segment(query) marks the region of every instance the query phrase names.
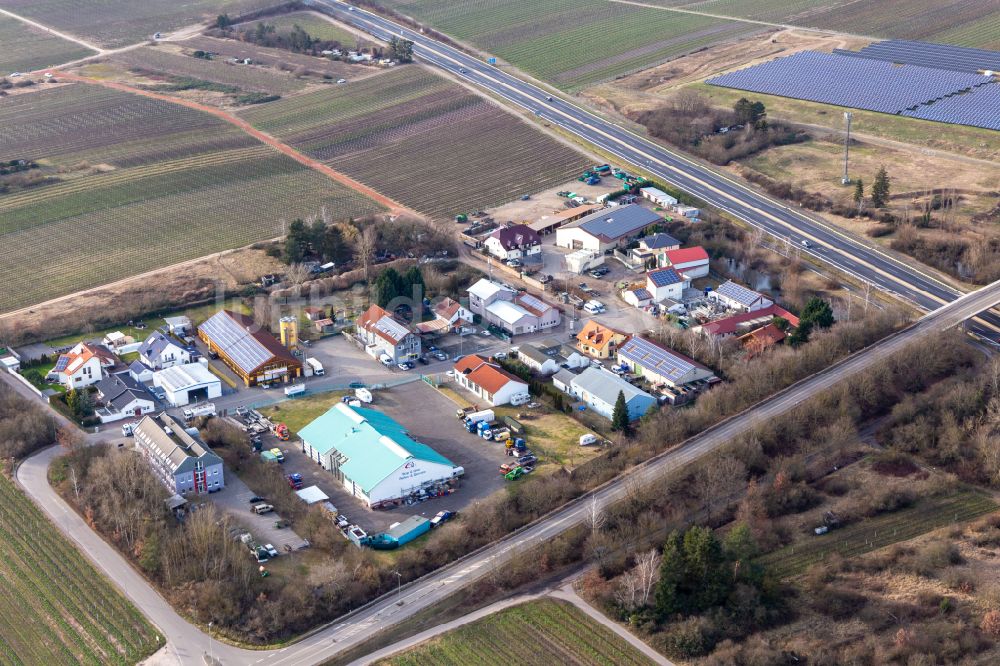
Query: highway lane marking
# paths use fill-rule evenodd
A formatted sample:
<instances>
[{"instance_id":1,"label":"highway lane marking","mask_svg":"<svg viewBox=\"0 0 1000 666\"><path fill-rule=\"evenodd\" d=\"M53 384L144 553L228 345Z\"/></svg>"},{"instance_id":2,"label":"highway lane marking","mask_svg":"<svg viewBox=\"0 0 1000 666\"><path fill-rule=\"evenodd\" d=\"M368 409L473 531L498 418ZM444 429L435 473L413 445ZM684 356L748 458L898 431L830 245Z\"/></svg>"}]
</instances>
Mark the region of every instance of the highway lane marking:
<instances>
[{"instance_id":1,"label":"highway lane marking","mask_svg":"<svg viewBox=\"0 0 1000 666\"><path fill-rule=\"evenodd\" d=\"M767 219L845 257L894 282L941 305L946 304L947 300L929 292L912 282L908 282L860 257L852 254L816 237L813 231L806 231L728 193L664 161L657 156L632 146L621 139L591 125L587 125L584 120L540 100L535 100L529 92L533 90L547 97L544 91L527 82L508 75L530 91L525 92L488 74L489 69L483 70L478 60L472 70L476 75L508 89L530 102L560 115L581 126L584 130L572 127L564 121L552 119L566 129L586 140L594 141L585 135L585 130L601 135L613 142L626 147L645 157L648 166L653 159L660 167L675 172L717 195L733 201ZM870 252L893 264L903 267L913 275L921 278L957 296L963 293L954 286L943 282L939 279L907 264L875 247L864 244L822 220L808 216L780 202L771 200L724 174L715 172L682 155L677 154L652 143L631 131L605 120L582 108L562 100L579 113L634 137L641 144L645 144L669 156L715 177L769 205L787 210L813 226L847 241L855 250ZM400 29L399 34L405 36L405 32L410 32L419 47L435 55L440 59L449 61L461 69L464 63L418 40L425 40L430 44L437 44L423 35L419 35L402 26L395 26ZM394 34L392 30L363 15L355 15L363 24L352 22L355 26L377 36L379 30ZM526 102L515 99L501 91L484 86L491 92L499 95L519 107L531 110L531 106ZM759 222L749 219L745 215L713 203L751 225L773 234ZM831 264L853 276L871 281L811 250L810 255ZM642 168L634 159L599 144L598 147ZM1000 334L1000 328L979 317L974 317L975 322ZM660 172L659 176L679 187L690 190L689 186ZM451 72L445 64L429 59L431 63ZM392 24L387 20L376 16L377 19ZM339 11L345 11L338 7L330 7ZM475 84L474 77L467 77ZM928 309L916 304L919 309Z\"/></svg>"}]
</instances>

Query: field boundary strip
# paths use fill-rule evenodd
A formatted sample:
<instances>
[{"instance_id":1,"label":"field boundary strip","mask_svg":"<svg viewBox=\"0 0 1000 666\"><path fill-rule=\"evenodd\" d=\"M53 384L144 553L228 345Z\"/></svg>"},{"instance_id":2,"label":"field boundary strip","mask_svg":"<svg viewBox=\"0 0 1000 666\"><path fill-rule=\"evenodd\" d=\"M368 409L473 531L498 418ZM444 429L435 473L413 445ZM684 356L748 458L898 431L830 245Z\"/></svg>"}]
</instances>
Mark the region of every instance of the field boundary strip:
<instances>
[{"instance_id":1,"label":"field boundary strip","mask_svg":"<svg viewBox=\"0 0 1000 666\"><path fill-rule=\"evenodd\" d=\"M394 213L407 213L420 217L416 212L337 170L309 157L273 136L254 127L248 122L224 110L192 101L137 88L117 82L100 80L60 71L54 72L59 79L104 87L164 101L207 113L219 118L237 127L259 141L275 149L309 168L325 175L331 179L375 201Z\"/></svg>"}]
</instances>

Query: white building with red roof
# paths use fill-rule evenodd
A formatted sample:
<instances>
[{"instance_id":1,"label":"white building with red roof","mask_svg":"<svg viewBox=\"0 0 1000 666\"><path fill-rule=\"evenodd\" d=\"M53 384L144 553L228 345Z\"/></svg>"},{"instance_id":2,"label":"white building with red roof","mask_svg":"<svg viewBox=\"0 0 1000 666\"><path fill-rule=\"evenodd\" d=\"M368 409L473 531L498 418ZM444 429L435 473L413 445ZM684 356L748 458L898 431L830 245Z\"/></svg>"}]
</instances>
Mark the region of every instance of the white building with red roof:
<instances>
[{"instance_id":1,"label":"white building with red roof","mask_svg":"<svg viewBox=\"0 0 1000 666\"><path fill-rule=\"evenodd\" d=\"M528 383L508 372L495 363L489 362L487 358L479 355L470 355L462 358L455 364L454 369L457 383L491 405L496 406L510 403L513 396L528 395Z\"/></svg>"},{"instance_id":2,"label":"white building with red roof","mask_svg":"<svg viewBox=\"0 0 1000 666\"><path fill-rule=\"evenodd\" d=\"M664 265L671 267L682 273L687 277L693 279L707 276L709 272L709 256L702 246L669 250L663 253L665 259Z\"/></svg>"},{"instance_id":3,"label":"white building with red roof","mask_svg":"<svg viewBox=\"0 0 1000 666\"><path fill-rule=\"evenodd\" d=\"M53 381L57 381L69 389L85 387L95 384L103 379L106 370L115 366L117 359L112 352L105 347L96 344L80 342L65 354L61 355L53 369L49 374Z\"/></svg>"}]
</instances>

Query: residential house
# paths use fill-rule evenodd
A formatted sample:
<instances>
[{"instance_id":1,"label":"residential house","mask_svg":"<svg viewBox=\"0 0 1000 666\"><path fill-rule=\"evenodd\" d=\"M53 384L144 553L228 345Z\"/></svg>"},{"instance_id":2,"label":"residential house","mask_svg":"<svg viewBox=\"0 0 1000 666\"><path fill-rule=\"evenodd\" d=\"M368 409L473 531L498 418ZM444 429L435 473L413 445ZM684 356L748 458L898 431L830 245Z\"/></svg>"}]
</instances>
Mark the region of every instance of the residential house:
<instances>
[{"instance_id":1,"label":"residential house","mask_svg":"<svg viewBox=\"0 0 1000 666\"><path fill-rule=\"evenodd\" d=\"M455 364L454 369L457 383L493 406L508 404L512 397L528 393L528 385L525 381L506 371L498 365L479 355L470 355L462 358Z\"/></svg>"},{"instance_id":2,"label":"residential house","mask_svg":"<svg viewBox=\"0 0 1000 666\"><path fill-rule=\"evenodd\" d=\"M127 374L109 375L95 385L100 405L96 412L102 423L140 416L151 412L155 409L155 405L149 393L135 380Z\"/></svg>"},{"instance_id":3,"label":"residential house","mask_svg":"<svg viewBox=\"0 0 1000 666\"><path fill-rule=\"evenodd\" d=\"M484 242L484 246L490 254L504 261L516 260L527 261L539 256L541 252L541 238L539 234L524 224L516 224L502 227L494 231Z\"/></svg>"},{"instance_id":4,"label":"residential house","mask_svg":"<svg viewBox=\"0 0 1000 666\"><path fill-rule=\"evenodd\" d=\"M375 410L338 403L299 431L303 449L308 456L334 475L347 491L373 508L388 506L421 491L450 481L464 474L464 470L427 445L413 439L403 426L388 416Z\"/></svg>"},{"instance_id":5,"label":"residential house","mask_svg":"<svg viewBox=\"0 0 1000 666\"><path fill-rule=\"evenodd\" d=\"M626 244L652 225L662 221L662 217L651 211L636 204L632 204L597 212L563 226L556 230L556 245L575 250L589 250L596 253L604 253Z\"/></svg>"},{"instance_id":6,"label":"residential house","mask_svg":"<svg viewBox=\"0 0 1000 666\"><path fill-rule=\"evenodd\" d=\"M326 318L326 312L323 308L312 306L307 306L303 311L307 319L311 322L315 322Z\"/></svg>"},{"instance_id":7,"label":"residential house","mask_svg":"<svg viewBox=\"0 0 1000 666\"><path fill-rule=\"evenodd\" d=\"M153 370L147 366L140 360L134 360L128 367L128 375L135 381L143 383L152 381L153 377Z\"/></svg>"},{"instance_id":8,"label":"residential house","mask_svg":"<svg viewBox=\"0 0 1000 666\"><path fill-rule=\"evenodd\" d=\"M681 301L683 297L683 291L690 286L690 279L684 274L672 267L654 269L646 274L646 289L651 295L653 302L659 302L669 299L676 301Z\"/></svg>"},{"instance_id":9,"label":"residential house","mask_svg":"<svg viewBox=\"0 0 1000 666\"><path fill-rule=\"evenodd\" d=\"M223 461L199 439L185 430L184 426L166 413L144 416L134 430L134 442L136 448L148 462L154 474L171 492L181 495L209 493L221 490L225 487Z\"/></svg>"},{"instance_id":10,"label":"residential house","mask_svg":"<svg viewBox=\"0 0 1000 666\"><path fill-rule=\"evenodd\" d=\"M636 264L653 268L665 266L665 252L680 248L680 241L666 233L661 232L640 238L637 246L630 251L630 260Z\"/></svg>"},{"instance_id":11,"label":"residential house","mask_svg":"<svg viewBox=\"0 0 1000 666\"><path fill-rule=\"evenodd\" d=\"M447 297L434 304L433 309L436 318L445 322L452 328L472 324L474 320L474 313L456 300Z\"/></svg>"},{"instance_id":12,"label":"residential house","mask_svg":"<svg viewBox=\"0 0 1000 666\"><path fill-rule=\"evenodd\" d=\"M136 343L133 337L125 334L120 331L116 331L106 334L102 340L103 345L116 354L125 354L136 350Z\"/></svg>"},{"instance_id":13,"label":"residential house","mask_svg":"<svg viewBox=\"0 0 1000 666\"><path fill-rule=\"evenodd\" d=\"M516 295L515 291L488 279L482 278L472 285L468 290L469 298L469 310L478 315L485 317L487 307L498 300L511 301Z\"/></svg>"},{"instance_id":14,"label":"residential house","mask_svg":"<svg viewBox=\"0 0 1000 666\"><path fill-rule=\"evenodd\" d=\"M740 285L731 281L726 281L715 290L708 293L708 298L717 302L729 309L745 312L751 312L772 306L773 301L762 294Z\"/></svg>"},{"instance_id":15,"label":"residential house","mask_svg":"<svg viewBox=\"0 0 1000 666\"><path fill-rule=\"evenodd\" d=\"M517 359L530 369L539 374L548 375L554 374L560 369L560 365L554 355L550 354L539 346L531 343L521 343L517 351Z\"/></svg>"},{"instance_id":16,"label":"residential house","mask_svg":"<svg viewBox=\"0 0 1000 666\"><path fill-rule=\"evenodd\" d=\"M799 325L798 317L775 303L764 308L748 312L742 312L735 315L715 320L691 329L712 337L727 337L733 335L742 335L752 330L769 323L776 317L780 317L786 320L793 329Z\"/></svg>"},{"instance_id":17,"label":"residential house","mask_svg":"<svg viewBox=\"0 0 1000 666\"><path fill-rule=\"evenodd\" d=\"M594 358L601 359L613 358L617 347L629 338L628 334L612 329L591 318L576 336L578 348L585 354Z\"/></svg>"},{"instance_id":18,"label":"residential house","mask_svg":"<svg viewBox=\"0 0 1000 666\"><path fill-rule=\"evenodd\" d=\"M276 382L287 382L302 375L302 362L297 358L273 336L254 322L252 318L226 310L221 310L198 327L198 335L207 344L209 351L218 354L219 358L243 380L246 386Z\"/></svg>"},{"instance_id":19,"label":"residential house","mask_svg":"<svg viewBox=\"0 0 1000 666\"><path fill-rule=\"evenodd\" d=\"M681 354L639 336L634 336L618 349L617 358L621 364L628 367L631 372L644 378L653 385L681 386L712 379L715 375L709 368Z\"/></svg>"},{"instance_id":20,"label":"residential house","mask_svg":"<svg viewBox=\"0 0 1000 666\"><path fill-rule=\"evenodd\" d=\"M570 381L570 394L590 407L593 411L610 420L619 395L623 393L630 421L637 420L647 413L649 409L657 404L656 398L636 387L617 375L602 368L589 367Z\"/></svg>"},{"instance_id":21,"label":"residential house","mask_svg":"<svg viewBox=\"0 0 1000 666\"><path fill-rule=\"evenodd\" d=\"M366 353L377 359L384 354L390 357L393 363L415 360L421 353L421 341L419 336L406 325L396 320L386 310L374 304L356 320L356 336L364 346Z\"/></svg>"},{"instance_id":22,"label":"residential house","mask_svg":"<svg viewBox=\"0 0 1000 666\"><path fill-rule=\"evenodd\" d=\"M68 352L60 356L47 378L51 381L57 381L62 384L68 389L78 389L95 384L103 379L106 373L106 368L114 366L114 362L108 365L106 359L100 350L108 351L104 347L88 343L79 343Z\"/></svg>"},{"instance_id":23,"label":"residential house","mask_svg":"<svg viewBox=\"0 0 1000 666\"><path fill-rule=\"evenodd\" d=\"M159 370L177 365L186 364L192 362L192 352L173 339L160 332L156 331L143 342L138 351L140 360L147 366L155 370Z\"/></svg>"},{"instance_id":24,"label":"residential house","mask_svg":"<svg viewBox=\"0 0 1000 666\"><path fill-rule=\"evenodd\" d=\"M700 246L688 248L668 250L663 253L663 265L672 267L688 278L693 279L707 276L709 272L709 257L706 251Z\"/></svg>"},{"instance_id":25,"label":"residential house","mask_svg":"<svg viewBox=\"0 0 1000 666\"><path fill-rule=\"evenodd\" d=\"M577 377L577 374L568 369L562 368L552 376L553 387L565 393L570 394L572 393L572 389L571 385L573 380Z\"/></svg>"}]
</instances>

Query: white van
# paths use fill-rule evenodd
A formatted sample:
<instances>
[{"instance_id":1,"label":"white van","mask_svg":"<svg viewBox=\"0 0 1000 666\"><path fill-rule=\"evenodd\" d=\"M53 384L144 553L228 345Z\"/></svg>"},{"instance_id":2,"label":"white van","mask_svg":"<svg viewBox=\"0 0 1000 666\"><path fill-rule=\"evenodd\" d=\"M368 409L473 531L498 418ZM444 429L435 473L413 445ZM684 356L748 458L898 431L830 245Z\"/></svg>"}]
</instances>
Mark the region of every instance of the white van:
<instances>
[{"instance_id":1,"label":"white van","mask_svg":"<svg viewBox=\"0 0 1000 666\"><path fill-rule=\"evenodd\" d=\"M606 311L606 307L600 301L594 300L590 300L584 305L584 309L587 313L592 314L598 314L602 313Z\"/></svg>"},{"instance_id":2,"label":"white van","mask_svg":"<svg viewBox=\"0 0 1000 666\"><path fill-rule=\"evenodd\" d=\"M384 353L380 355L379 360L384 366L388 367L392 367L393 363L392 357Z\"/></svg>"}]
</instances>

